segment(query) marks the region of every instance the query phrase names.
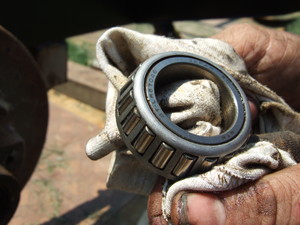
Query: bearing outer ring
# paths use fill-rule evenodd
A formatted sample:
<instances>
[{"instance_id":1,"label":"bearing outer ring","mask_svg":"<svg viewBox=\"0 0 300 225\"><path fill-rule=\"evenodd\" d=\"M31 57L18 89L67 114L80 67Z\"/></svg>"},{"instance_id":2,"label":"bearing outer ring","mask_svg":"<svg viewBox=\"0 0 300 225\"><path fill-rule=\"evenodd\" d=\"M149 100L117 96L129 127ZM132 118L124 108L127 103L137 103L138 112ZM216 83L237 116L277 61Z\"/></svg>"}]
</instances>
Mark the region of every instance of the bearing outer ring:
<instances>
[{"instance_id":1,"label":"bearing outer ring","mask_svg":"<svg viewBox=\"0 0 300 225\"><path fill-rule=\"evenodd\" d=\"M149 168L158 174L172 180L183 178L192 174L204 172L210 169L214 165L228 158L246 142L250 134L251 128L251 116L246 96L241 88L234 78L221 68L209 60L194 54L183 52L167 52L153 56L140 65L132 74L129 81L121 90L117 101L116 114L117 123L121 136L129 150ZM161 108L157 101L155 91L161 83L165 83L170 79L174 80L187 79L199 79L204 78L209 79L215 82L220 89L224 124L226 128L220 135L209 137L200 136L189 133L170 121Z\"/></svg>"}]
</instances>

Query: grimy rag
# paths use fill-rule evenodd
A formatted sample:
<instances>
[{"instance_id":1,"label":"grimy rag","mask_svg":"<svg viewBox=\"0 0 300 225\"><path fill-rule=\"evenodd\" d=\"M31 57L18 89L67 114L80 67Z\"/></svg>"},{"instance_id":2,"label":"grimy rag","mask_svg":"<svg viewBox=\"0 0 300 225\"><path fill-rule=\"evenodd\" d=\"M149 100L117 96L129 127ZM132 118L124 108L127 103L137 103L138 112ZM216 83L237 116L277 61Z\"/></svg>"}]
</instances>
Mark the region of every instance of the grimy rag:
<instances>
[{"instance_id":1,"label":"grimy rag","mask_svg":"<svg viewBox=\"0 0 300 225\"><path fill-rule=\"evenodd\" d=\"M183 179L169 185L164 194L163 211L165 217L169 218L172 199L178 192L185 190L202 191L223 191L235 188L250 181L256 180L267 174L280 169L297 164L300 160L300 155L298 149L300 137L300 115L288 106L283 99L271 90L254 79L249 75L243 61L230 45L222 41L210 38L175 39L149 34L144 34L124 28L115 27L108 30L99 38L96 47L97 57L100 67L109 79L109 83L106 104L106 124L104 129L96 136L90 139L86 147L86 153L93 160L99 159L113 152L107 183L107 187L146 195L150 193L156 181L158 176L144 167L127 149L121 138L116 124L115 113L116 100L120 89L127 81L130 74L144 61L155 54L171 51L184 51L200 55L219 65L235 78L246 94L257 101L259 109L259 115L256 132L258 136L257 141L249 143L244 150L225 163L214 167L208 172ZM178 82L172 82L163 90L157 93L157 97L164 106L169 108L171 121L176 124L181 123L195 123L189 131L198 135L217 135L220 131L220 123L222 119L220 108L220 99L218 88L211 80L185 80Z\"/></svg>"}]
</instances>

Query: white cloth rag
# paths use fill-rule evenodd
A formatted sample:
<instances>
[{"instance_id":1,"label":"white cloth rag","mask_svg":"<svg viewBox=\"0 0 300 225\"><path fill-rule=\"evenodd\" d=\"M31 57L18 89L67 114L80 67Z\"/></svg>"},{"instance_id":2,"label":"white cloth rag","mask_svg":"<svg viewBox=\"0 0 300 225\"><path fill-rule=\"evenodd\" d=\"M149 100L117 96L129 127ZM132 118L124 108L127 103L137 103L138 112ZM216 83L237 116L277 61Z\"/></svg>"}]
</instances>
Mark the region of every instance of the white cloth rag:
<instances>
[{"instance_id":1,"label":"white cloth rag","mask_svg":"<svg viewBox=\"0 0 300 225\"><path fill-rule=\"evenodd\" d=\"M223 68L236 79L245 92L258 102L260 110L258 133L265 133L281 131L289 131L300 134L300 115L294 111L274 92L251 77L248 73L244 63L231 46L219 40L208 38L182 39L174 39L148 34L143 34L128 29L115 27L108 30L99 38L96 47L97 57L101 68L109 80L106 108L107 121L105 127L100 134L90 139L86 147L86 154L93 159L99 159L112 152L113 154L107 182L107 187L143 194L149 194L157 180L157 175L145 168L127 149L121 138L116 124L115 113L115 108L118 91L127 81L129 76L137 66L153 55L169 51L183 51L193 53L209 59ZM176 182L166 189L163 204L164 217L169 218L172 199L179 191L187 190L202 191L222 191L235 188L249 181L256 180L268 173L297 163L292 154L284 149L280 149L270 142L261 140L255 143L248 144L245 150L225 163L214 167L208 172L184 179ZM209 136L218 134L220 130L221 118L219 94L217 86L209 80L188 80L184 81L171 83L157 95L164 107L169 107L169 116L173 123L180 124L196 134Z\"/></svg>"}]
</instances>

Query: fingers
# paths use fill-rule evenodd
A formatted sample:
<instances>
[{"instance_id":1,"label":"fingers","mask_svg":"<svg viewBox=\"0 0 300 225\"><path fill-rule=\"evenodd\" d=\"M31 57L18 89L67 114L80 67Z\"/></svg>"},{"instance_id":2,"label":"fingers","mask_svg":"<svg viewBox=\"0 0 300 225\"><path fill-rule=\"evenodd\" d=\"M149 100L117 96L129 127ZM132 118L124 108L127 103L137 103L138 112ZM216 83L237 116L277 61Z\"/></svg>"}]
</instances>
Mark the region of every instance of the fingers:
<instances>
[{"instance_id":1,"label":"fingers","mask_svg":"<svg viewBox=\"0 0 300 225\"><path fill-rule=\"evenodd\" d=\"M230 44L235 50L244 60L247 66L247 68L252 74L259 63L261 59L265 56L266 50L269 44L270 39L268 30L257 25L249 24L237 24L232 26L231 26L214 36L213 37L224 41Z\"/></svg>"},{"instance_id":2,"label":"fingers","mask_svg":"<svg viewBox=\"0 0 300 225\"><path fill-rule=\"evenodd\" d=\"M237 24L229 27L213 37L224 41L230 44L235 50L244 60L247 67L248 71L255 79L271 88L281 96L293 107L297 110L300 110L300 104L298 100L298 97L300 93L300 87L299 89L300 79L299 73L300 67L300 36L279 30L271 29L256 25L250 24Z\"/></svg>"},{"instance_id":3,"label":"fingers","mask_svg":"<svg viewBox=\"0 0 300 225\"><path fill-rule=\"evenodd\" d=\"M254 183L246 185L240 188L234 190L221 193L215 195L204 193L182 193L174 199L171 216L172 221L174 225L181 225L185 224L196 225L200 225L212 224L216 225L231 224L229 225L241 224L245 225L252 224L260 224L264 225L271 224L279 225L284 224L300 224L300 195L299 191L300 185L300 165L294 166L269 175Z\"/></svg>"},{"instance_id":4,"label":"fingers","mask_svg":"<svg viewBox=\"0 0 300 225\"><path fill-rule=\"evenodd\" d=\"M250 99L248 99L248 102L251 114L252 120L252 122L256 121L257 117L258 117L258 113L259 113L257 104L255 103L256 102Z\"/></svg>"},{"instance_id":5,"label":"fingers","mask_svg":"<svg viewBox=\"0 0 300 225\"><path fill-rule=\"evenodd\" d=\"M201 224L221 225L225 224L225 208L220 200L214 195L206 193L183 193L182 195L178 194L175 198L172 207L171 216L172 224L177 225L190 224L188 225ZM199 214L200 210L202 212Z\"/></svg>"},{"instance_id":6,"label":"fingers","mask_svg":"<svg viewBox=\"0 0 300 225\"><path fill-rule=\"evenodd\" d=\"M163 218L162 213L162 188L164 183L164 179L162 178L160 178L157 182L153 190L148 199L148 204L147 208L148 213L149 225L168 225L167 221Z\"/></svg>"}]
</instances>

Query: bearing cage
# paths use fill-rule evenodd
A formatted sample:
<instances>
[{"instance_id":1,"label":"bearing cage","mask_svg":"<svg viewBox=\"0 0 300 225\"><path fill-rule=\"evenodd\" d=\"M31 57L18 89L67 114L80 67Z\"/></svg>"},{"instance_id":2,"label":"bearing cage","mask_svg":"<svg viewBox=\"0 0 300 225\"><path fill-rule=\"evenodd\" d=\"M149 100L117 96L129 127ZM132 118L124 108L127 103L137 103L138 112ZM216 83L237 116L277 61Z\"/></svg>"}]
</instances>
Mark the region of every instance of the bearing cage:
<instances>
[{"instance_id":1,"label":"bearing cage","mask_svg":"<svg viewBox=\"0 0 300 225\"><path fill-rule=\"evenodd\" d=\"M220 162L237 150L246 142L250 134L251 126L251 116L246 96L241 88L234 78L221 68L205 58L190 53L182 52L166 52L151 57L138 67L132 74L129 81L121 90L117 101L116 114L117 123L121 136L129 150L146 165L156 173L169 179L176 180L192 174L204 172L210 169L214 165ZM189 78L206 78L214 81L221 90L223 98L223 111L228 111L225 119L232 121L220 135L209 137L200 136L189 133L170 121L161 108L156 98L155 90L159 82L165 82L169 79L183 79L181 69L191 73L182 73ZM172 68L170 73L167 69ZM179 71L178 75L175 71Z\"/></svg>"}]
</instances>

